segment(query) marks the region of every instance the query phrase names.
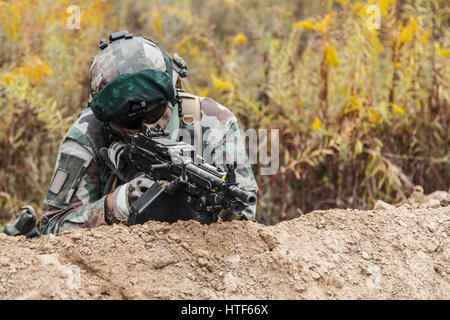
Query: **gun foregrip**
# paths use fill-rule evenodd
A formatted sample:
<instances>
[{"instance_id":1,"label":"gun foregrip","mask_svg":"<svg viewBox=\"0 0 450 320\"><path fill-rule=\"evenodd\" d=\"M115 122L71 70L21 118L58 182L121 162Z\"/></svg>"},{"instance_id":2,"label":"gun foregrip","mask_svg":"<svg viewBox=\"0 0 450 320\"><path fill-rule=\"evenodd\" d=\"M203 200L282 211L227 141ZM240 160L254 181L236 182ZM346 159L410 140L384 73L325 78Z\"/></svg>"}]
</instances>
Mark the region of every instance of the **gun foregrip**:
<instances>
[{"instance_id":1,"label":"gun foregrip","mask_svg":"<svg viewBox=\"0 0 450 320\"><path fill-rule=\"evenodd\" d=\"M131 210L129 219L128 224L130 225L134 225L139 217L140 216L145 213L152 204L152 203L156 201L160 195L165 191L163 187L160 183L156 182L150 187L146 190L142 196L138 198L135 202L131 204Z\"/></svg>"}]
</instances>

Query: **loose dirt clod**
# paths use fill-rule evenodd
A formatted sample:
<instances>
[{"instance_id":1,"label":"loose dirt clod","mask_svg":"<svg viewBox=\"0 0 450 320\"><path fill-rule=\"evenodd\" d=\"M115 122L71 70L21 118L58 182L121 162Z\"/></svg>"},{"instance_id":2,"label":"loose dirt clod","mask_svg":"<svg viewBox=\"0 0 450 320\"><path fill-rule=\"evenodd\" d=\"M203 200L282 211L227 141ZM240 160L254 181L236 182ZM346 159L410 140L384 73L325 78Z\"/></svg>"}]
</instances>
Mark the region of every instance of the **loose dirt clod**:
<instances>
[{"instance_id":1,"label":"loose dirt clod","mask_svg":"<svg viewBox=\"0 0 450 320\"><path fill-rule=\"evenodd\" d=\"M0 236L0 298L7 299L250 299L450 299L450 206L433 209L410 209L403 207L387 210L364 211L348 210L316 211L273 226L266 226L252 222L236 221L203 226L193 221L171 224L152 222L130 228L123 226L105 226L93 229L68 231L59 236L50 235L43 241L33 241L20 237Z\"/></svg>"}]
</instances>

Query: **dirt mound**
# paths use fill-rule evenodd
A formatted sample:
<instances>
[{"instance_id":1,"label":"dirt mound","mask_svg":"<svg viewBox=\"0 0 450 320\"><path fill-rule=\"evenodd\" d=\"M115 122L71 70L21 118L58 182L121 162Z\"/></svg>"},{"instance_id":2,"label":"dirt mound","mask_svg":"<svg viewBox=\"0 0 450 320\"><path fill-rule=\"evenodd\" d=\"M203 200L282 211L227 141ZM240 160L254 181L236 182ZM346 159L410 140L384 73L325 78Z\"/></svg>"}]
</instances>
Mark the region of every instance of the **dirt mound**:
<instances>
[{"instance_id":1,"label":"dirt mound","mask_svg":"<svg viewBox=\"0 0 450 320\"><path fill-rule=\"evenodd\" d=\"M296 219L268 227L257 223L239 221L203 226L193 221L171 224L152 222L130 228L120 225L99 227L94 229L68 231L59 236L52 235L33 241L20 237L0 236L0 298L7 299L113 299L349 299L450 299L450 293L450 214L450 206L433 209L408 209L403 207L387 211L379 210L371 211L338 210L316 211Z\"/></svg>"}]
</instances>

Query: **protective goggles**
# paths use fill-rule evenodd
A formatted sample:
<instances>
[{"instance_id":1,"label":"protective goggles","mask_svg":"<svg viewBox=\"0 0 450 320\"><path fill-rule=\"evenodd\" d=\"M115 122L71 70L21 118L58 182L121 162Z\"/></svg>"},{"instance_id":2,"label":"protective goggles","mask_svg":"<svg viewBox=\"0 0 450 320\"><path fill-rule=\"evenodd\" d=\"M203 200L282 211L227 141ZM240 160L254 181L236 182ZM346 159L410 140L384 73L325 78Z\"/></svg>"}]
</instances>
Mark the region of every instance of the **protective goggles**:
<instances>
[{"instance_id":1,"label":"protective goggles","mask_svg":"<svg viewBox=\"0 0 450 320\"><path fill-rule=\"evenodd\" d=\"M123 128L135 130L139 130L142 126L143 123L151 124L156 122L162 117L166 110L168 106L168 101L163 101L153 103L150 105L148 105L144 102L130 106L128 114L119 118L113 121L118 125Z\"/></svg>"}]
</instances>

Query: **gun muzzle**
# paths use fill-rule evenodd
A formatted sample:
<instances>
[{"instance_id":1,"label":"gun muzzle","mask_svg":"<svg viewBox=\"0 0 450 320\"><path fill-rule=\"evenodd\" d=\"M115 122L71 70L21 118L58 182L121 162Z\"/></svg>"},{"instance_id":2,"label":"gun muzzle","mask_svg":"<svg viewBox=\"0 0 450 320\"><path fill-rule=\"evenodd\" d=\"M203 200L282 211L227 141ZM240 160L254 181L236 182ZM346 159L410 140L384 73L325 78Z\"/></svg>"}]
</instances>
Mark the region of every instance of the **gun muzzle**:
<instances>
[{"instance_id":1,"label":"gun muzzle","mask_svg":"<svg viewBox=\"0 0 450 320\"><path fill-rule=\"evenodd\" d=\"M229 193L243 202L249 205L253 205L256 204L256 194L252 192L249 192L236 186L230 186L229 189Z\"/></svg>"}]
</instances>

